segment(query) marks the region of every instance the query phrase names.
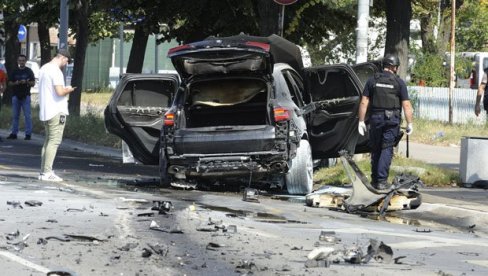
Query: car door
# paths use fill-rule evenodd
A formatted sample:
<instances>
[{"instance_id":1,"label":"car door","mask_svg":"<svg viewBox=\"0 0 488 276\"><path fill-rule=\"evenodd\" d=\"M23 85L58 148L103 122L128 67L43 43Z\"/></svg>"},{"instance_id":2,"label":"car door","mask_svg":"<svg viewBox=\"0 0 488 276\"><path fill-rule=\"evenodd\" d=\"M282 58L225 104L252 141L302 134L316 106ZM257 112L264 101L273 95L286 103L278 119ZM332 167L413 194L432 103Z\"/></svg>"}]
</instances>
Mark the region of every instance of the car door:
<instances>
[{"instance_id":1,"label":"car door","mask_svg":"<svg viewBox=\"0 0 488 276\"><path fill-rule=\"evenodd\" d=\"M314 106L308 119L309 138L313 153L313 159L320 159L338 157L341 150L346 150L351 153L360 152L356 150L356 146L359 136L357 129L358 123L358 110L361 96L364 85L353 68L345 64L337 64L335 65L328 65L304 69L303 75L305 84L308 101ZM366 70L359 70L367 67L357 67L358 72L369 72ZM366 79L364 75L360 74L362 79ZM363 152L369 150L364 147Z\"/></svg>"},{"instance_id":2,"label":"car door","mask_svg":"<svg viewBox=\"0 0 488 276\"><path fill-rule=\"evenodd\" d=\"M111 133L118 136L126 142L133 154L135 158L144 164L158 164L159 160L160 133L162 128L164 115L171 105L175 94L179 85L179 79L177 74L127 74L122 77L105 110L105 125L107 130Z\"/></svg>"}]
</instances>

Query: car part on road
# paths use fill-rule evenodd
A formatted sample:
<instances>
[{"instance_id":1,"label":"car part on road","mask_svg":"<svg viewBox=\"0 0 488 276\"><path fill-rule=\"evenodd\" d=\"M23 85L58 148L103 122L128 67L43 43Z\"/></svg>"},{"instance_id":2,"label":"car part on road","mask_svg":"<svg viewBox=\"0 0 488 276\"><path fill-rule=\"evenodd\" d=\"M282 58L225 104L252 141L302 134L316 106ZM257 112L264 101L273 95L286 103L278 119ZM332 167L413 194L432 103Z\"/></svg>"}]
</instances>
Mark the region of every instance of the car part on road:
<instances>
[{"instance_id":1,"label":"car part on road","mask_svg":"<svg viewBox=\"0 0 488 276\"><path fill-rule=\"evenodd\" d=\"M243 195L243 201L254 202L260 203L258 197L259 193L257 189L251 188L246 187L244 190Z\"/></svg>"},{"instance_id":2,"label":"car part on road","mask_svg":"<svg viewBox=\"0 0 488 276\"><path fill-rule=\"evenodd\" d=\"M391 211L415 209L419 207L421 203L421 195L418 190L418 186L423 186L423 184L417 176L400 174L396 176L391 187L387 190L378 190L373 187L348 153L343 151L340 158L346 172L352 183L352 191L347 191L340 188L332 188L319 190L306 196L306 202L307 206L345 209L348 212L353 213L366 211L367 212L379 212L382 216L386 211Z\"/></svg>"}]
</instances>

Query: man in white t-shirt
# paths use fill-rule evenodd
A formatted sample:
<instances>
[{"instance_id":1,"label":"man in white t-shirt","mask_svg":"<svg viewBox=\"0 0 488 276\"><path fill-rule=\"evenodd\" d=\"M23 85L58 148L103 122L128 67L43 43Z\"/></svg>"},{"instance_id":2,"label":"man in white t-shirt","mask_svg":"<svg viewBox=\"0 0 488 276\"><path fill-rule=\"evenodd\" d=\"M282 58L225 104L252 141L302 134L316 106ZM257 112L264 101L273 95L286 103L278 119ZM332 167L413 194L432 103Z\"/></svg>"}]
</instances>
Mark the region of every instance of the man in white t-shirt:
<instances>
[{"instance_id":1,"label":"man in white t-shirt","mask_svg":"<svg viewBox=\"0 0 488 276\"><path fill-rule=\"evenodd\" d=\"M40 106L39 119L44 123L45 131L45 139L41 154L41 168L39 180L46 181L53 181L57 182L64 180L56 175L52 168L57 152L58 147L61 143L68 112L68 95L76 89L70 86L65 86L64 76L61 69L71 62L70 54L67 49L59 49L55 57L48 63L42 66L39 72L39 108Z\"/></svg>"}]
</instances>

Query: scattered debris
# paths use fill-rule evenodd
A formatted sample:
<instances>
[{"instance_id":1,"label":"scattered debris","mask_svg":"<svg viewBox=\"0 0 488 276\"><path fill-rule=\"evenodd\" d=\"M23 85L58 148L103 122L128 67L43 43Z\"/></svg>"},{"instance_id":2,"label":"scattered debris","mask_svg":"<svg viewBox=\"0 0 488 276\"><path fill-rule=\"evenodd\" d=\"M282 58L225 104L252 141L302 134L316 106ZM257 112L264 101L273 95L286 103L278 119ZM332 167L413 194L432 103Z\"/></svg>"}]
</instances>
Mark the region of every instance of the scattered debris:
<instances>
[{"instance_id":1,"label":"scattered debris","mask_svg":"<svg viewBox=\"0 0 488 276\"><path fill-rule=\"evenodd\" d=\"M65 211L70 212L82 212L86 211L86 209L84 206L82 209L76 208L69 208Z\"/></svg>"},{"instance_id":2,"label":"scattered debris","mask_svg":"<svg viewBox=\"0 0 488 276\"><path fill-rule=\"evenodd\" d=\"M152 255L152 251L150 249L144 248L143 249L142 256L143 258L147 258L151 256Z\"/></svg>"},{"instance_id":3,"label":"scattered debris","mask_svg":"<svg viewBox=\"0 0 488 276\"><path fill-rule=\"evenodd\" d=\"M181 189L188 190L193 189L191 190L197 189L197 186L199 186L195 183L181 182L171 182L170 184L172 187Z\"/></svg>"},{"instance_id":4,"label":"scattered debris","mask_svg":"<svg viewBox=\"0 0 488 276\"><path fill-rule=\"evenodd\" d=\"M413 231L421 233L430 233L433 231L430 229L424 229L420 230L417 228Z\"/></svg>"},{"instance_id":5,"label":"scattered debris","mask_svg":"<svg viewBox=\"0 0 488 276\"><path fill-rule=\"evenodd\" d=\"M19 201L7 201L7 205L12 205L14 209L15 208L18 208L23 209L23 207Z\"/></svg>"},{"instance_id":6,"label":"scattered debris","mask_svg":"<svg viewBox=\"0 0 488 276\"><path fill-rule=\"evenodd\" d=\"M368 262L371 258L381 263L390 263L392 259L393 255L393 251L390 246L385 245L383 242L378 242L377 240L371 239L367 251L368 252L366 258L365 262Z\"/></svg>"},{"instance_id":7,"label":"scattered debris","mask_svg":"<svg viewBox=\"0 0 488 276\"><path fill-rule=\"evenodd\" d=\"M41 245L45 245L49 242L47 240L43 238L39 238L37 242L38 246L40 244Z\"/></svg>"},{"instance_id":8,"label":"scattered debris","mask_svg":"<svg viewBox=\"0 0 488 276\"><path fill-rule=\"evenodd\" d=\"M80 241L99 242L104 242L107 240L100 239L95 237L83 235L67 234L62 235L64 236L49 236L44 239L47 240L56 240L64 242L76 241Z\"/></svg>"},{"instance_id":9,"label":"scattered debris","mask_svg":"<svg viewBox=\"0 0 488 276\"><path fill-rule=\"evenodd\" d=\"M161 214L166 214L169 212L170 212L173 207L173 205L171 201L153 201L153 207L150 209L152 210L160 212L158 213Z\"/></svg>"},{"instance_id":10,"label":"scattered debris","mask_svg":"<svg viewBox=\"0 0 488 276\"><path fill-rule=\"evenodd\" d=\"M9 240L13 240L17 238L18 236L19 238L20 233L18 229L17 231L6 234L6 239Z\"/></svg>"},{"instance_id":11,"label":"scattered debris","mask_svg":"<svg viewBox=\"0 0 488 276\"><path fill-rule=\"evenodd\" d=\"M254 272L258 271L258 267L256 266L254 262L246 260L241 260L237 266L236 267L236 272L241 273L247 273L251 274Z\"/></svg>"},{"instance_id":12,"label":"scattered debris","mask_svg":"<svg viewBox=\"0 0 488 276\"><path fill-rule=\"evenodd\" d=\"M399 260L406 258L406 256L400 256L395 258L394 259L394 264L403 264L403 262Z\"/></svg>"},{"instance_id":13,"label":"scattered debris","mask_svg":"<svg viewBox=\"0 0 488 276\"><path fill-rule=\"evenodd\" d=\"M155 214L152 212L147 212L143 213L137 214L138 217L153 217Z\"/></svg>"},{"instance_id":14,"label":"scattered debris","mask_svg":"<svg viewBox=\"0 0 488 276\"><path fill-rule=\"evenodd\" d=\"M99 216L106 217L110 216L109 215L102 212L100 212Z\"/></svg>"},{"instance_id":15,"label":"scattered debris","mask_svg":"<svg viewBox=\"0 0 488 276\"><path fill-rule=\"evenodd\" d=\"M233 233L237 233L237 226L235 225L229 225L224 229L223 230L224 232Z\"/></svg>"},{"instance_id":16,"label":"scattered debris","mask_svg":"<svg viewBox=\"0 0 488 276\"><path fill-rule=\"evenodd\" d=\"M55 219L49 219L45 222L52 223L57 223L59 222Z\"/></svg>"},{"instance_id":17,"label":"scattered debris","mask_svg":"<svg viewBox=\"0 0 488 276\"><path fill-rule=\"evenodd\" d=\"M119 248L117 248L121 251L128 251L137 247L138 245L138 243L127 243L127 244Z\"/></svg>"},{"instance_id":18,"label":"scattered debris","mask_svg":"<svg viewBox=\"0 0 488 276\"><path fill-rule=\"evenodd\" d=\"M167 255L169 251L169 247L161 245L158 243L157 243L153 245L149 244L147 244L148 246L155 254L163 256L167 256Z\"/></svg>"},{"instance_id":19,"label":"scattered debris","mask_svg":"<svg viewBox=\"0 0 488 276\"><path fill-rule=\"evenodd\" d=\"M172 228L168 229L164 229L159 226L155 221L151 221L151 223L149 227L152 230L168 233L175 234L183 234L183 233L182 229L178 226L177 225Z\"/></svg>"},{"instance_id":20,"label":"scattered debris","mask_svg":"<svg viewBox=\"0 0 488 276\"><path fill-rule=\"evenodd\" d=\"M340 239L335 236L335 232L333 231L321 231L319 238L320 241L324 241L330 243L335 243L341 241Z\"/></svg>"},{"instance_id":21,"label":"scattered debris","mask_svg":"<svg viewBox=\"0 0 488 276\"><path fill-rule=\"evenodd\" d=\"M120 199L124 202L142 203L147 203L149 202L145 199L138 199L130 198L120 197Z\"/></svg>"},{"instance_id":22,"label":"scattered debris","mask_svg":"<svg viewBox=\"0 0 488 276\"><path fill-rule=\"evenodd\" d=\"M206 247L207 250L211 250L215 251L219 249L218 248L224 247L227 245L211 242L209 242Z\"/></svg>"},{"instance_id":23,"label":"scattered debris","mask_svg":"<svg viewBox=\"0 0 488 276\"><path fill-rule=\"evenodd\" d=\"M43 203L41 201L33 200L27 200L29 201L25 201L24 204L31 207L42 206Z\"/></svg>"},{"instance_id":24,"label":"scattered debris","mask_svg":"<svg viewBox=\"0 0 488 276\"><path fill-rule=\"evenodd\" d=\"M77 275L73 272L62 270L53 270L55 271L50 271L45 275L50 276L75 276Z\"/></svg>"},{"instance_id":25,"label":"scattered debris","mask_svg":"<svg viewBox=\"0 0 488 276\"><path fill-rule=\"evenodd\" d=\"M257 189L251 188L245 188L243 194L243 201L251 202L255 202L259 203L259 199L258 198L259 193Z\"/></svg>"},{"instance_id":26,"label":"scattered debris","mask_svg":"<svg viewBox=\"0 0 488 276\"><path fill-rule=\"evenodd\" d=\"M333 247L322 247L314 248L307 256L307 260L305 264L306 267L329 267L333 262L337 264L343 262L353 264L365 264L373 259L378 262L385 263L391 262L393 255L393 249L382 242L378 242L377 240L371 239L367 250L367 254L364 254L362 249L358 246L354 246L344 249L336 249Z\"/></svg>"}]
</instances>

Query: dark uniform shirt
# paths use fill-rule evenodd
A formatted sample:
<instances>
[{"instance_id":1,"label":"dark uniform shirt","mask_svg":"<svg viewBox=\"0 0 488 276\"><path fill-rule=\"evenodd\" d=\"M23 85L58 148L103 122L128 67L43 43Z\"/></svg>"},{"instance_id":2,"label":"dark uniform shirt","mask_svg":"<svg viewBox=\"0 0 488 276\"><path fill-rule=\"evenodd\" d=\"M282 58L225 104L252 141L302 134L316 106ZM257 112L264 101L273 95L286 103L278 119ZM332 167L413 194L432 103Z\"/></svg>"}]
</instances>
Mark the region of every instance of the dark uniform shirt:
<instances>
[{"instance_id":1,"label":"dark uniform shirt","mask_svg":"<svg viewBox=\"0 0 488 276\"><path fill-rule=\"evenodd\" d=\"M13 87L12 92L13 90L13 95L18 97L19 99L23 99L28 96L30 96L31 85L27 82L30 81L35 81L35 77L33 72L30 68L26 67L22 68L24 69L17 68L10 73L9 76L9 81L14 82L24 80L26 81L26 83L15 85Z\"/></svg>"}]
</instances>

